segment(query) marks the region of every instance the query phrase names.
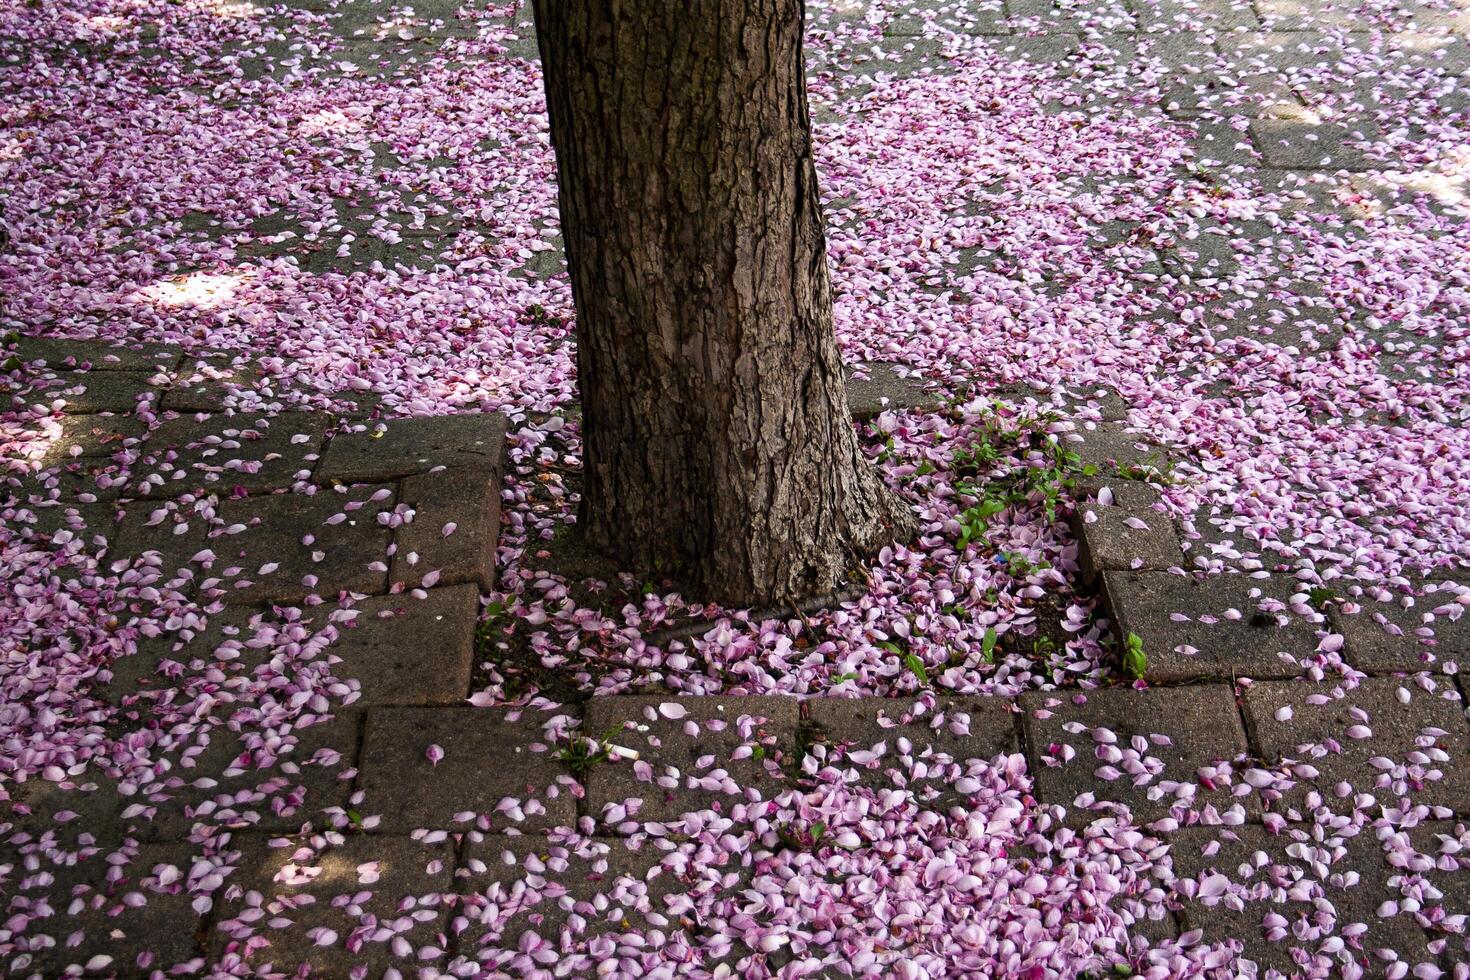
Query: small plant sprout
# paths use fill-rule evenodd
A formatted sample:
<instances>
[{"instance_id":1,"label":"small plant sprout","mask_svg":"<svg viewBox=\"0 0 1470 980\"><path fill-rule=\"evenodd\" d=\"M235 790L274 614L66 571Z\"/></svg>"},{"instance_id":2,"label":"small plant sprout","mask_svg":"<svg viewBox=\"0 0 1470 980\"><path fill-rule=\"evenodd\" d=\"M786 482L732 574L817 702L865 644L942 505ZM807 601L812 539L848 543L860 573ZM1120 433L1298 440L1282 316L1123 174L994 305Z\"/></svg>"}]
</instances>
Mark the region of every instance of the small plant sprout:
<instances>
[{"instance_id":1,"label":"small plant sprout","mask_svg":"<svg viewBox=\"0 0 1470 980\"><path fill-rule=\"evenodd\" d=\"M1142 639L1137 633L1129 632L1126 637L1122 660L1124 674L1132 680L1142 680L1148 668L1148 660L1144 648Z\"/></svg>"}]
</instances>

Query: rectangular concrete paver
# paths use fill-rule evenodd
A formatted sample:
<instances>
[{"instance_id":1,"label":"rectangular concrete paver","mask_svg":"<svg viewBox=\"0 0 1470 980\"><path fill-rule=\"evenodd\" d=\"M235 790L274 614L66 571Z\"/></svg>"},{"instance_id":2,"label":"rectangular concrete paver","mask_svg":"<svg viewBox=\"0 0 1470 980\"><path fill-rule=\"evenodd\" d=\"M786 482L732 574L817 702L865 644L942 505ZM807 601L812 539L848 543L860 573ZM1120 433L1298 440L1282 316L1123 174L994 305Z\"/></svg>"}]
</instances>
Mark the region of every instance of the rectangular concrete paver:
<instances>
[{"instance_id":1,"label":"rectangular concrete paver","mask_svg":"<svg viewBox=\"0 0 1470 980\"><path fill-rule=\"evenodd\" d=\"M349 430L334 435L317 470L316 479L322 483L356 483L386 481L429 471L436 467L480 464L499 465L503 454L506 425L504 417L498 414L464 414L396 419L386 422L355 422Z\"/></svg>"},{"instance_id":2,"label":"rectangular concrete paver","mask_svg":"<svg viewBox=\"0 0 1470 980\"><path fill-rule=\"evenodd\" d=\"M32 920L19 934L8 937L19 949L5 960L7 975L19 977L104 976L147 977L152 970L165 971L200 957L197 935L202 917L192 907L184 880L192 868L199 848L189 844L143 844L121 868L118 880L108 884L109 863L100 856L57 871L55 882L31 875L7 888L7 901L18 899L33 889L35 899L50 896L49 913ZM162 877L171 867L181 879L165 885ZM132 891L146 899L142 904L123 900ZM81 940L73 946L71 938L79 933Z\"/></svg>"},{"instance_id":3,"label":"rectangular concrete paver","mask_svg":"<svg viewBox=\"0 0 1470 980\"><path fill-rule=\"evenodd\" d=\"M402 482L400 500L414 511L413 520L398 527L391 580L416 587L430 572L438 572L440 584L473 583L487 591L494 587L496 547L500 531L502 468L499 458L410 477Z\"/></svg>"},{"instance_id":4,"label":"rectangular concrete paver","mask_svg":"<svg viewBox=\"0 0 1470 980\"><path fill-rule=\"evenodd\" d=\"M943 792L954 771L946 763L963 764L975 758L989 762L1020 749L1011 701L999 697L943 699L931 711L917 711L918 703L906 698L823 698L807 701L807 768L830 764L853 775L861 784L877 788L934 781ZM947 801L954 794L942 793Z\"/></svg>"},{"instance_id":5,"label":"rectangular concrete paver","mask_svg":"<svg viewBox=\"0 0 1470 980\"><path fill-rule=\"evenodd\" d=\"M1203 579L1166 572L1107 571L1103 576L1105 596L1119 638L1134 633L1142 639L1147 662L1146 679L1153 683L1172 683L1198 679L1228 680L1239 677L1262 678L1296 677L1303 672L1299 661L1312 656L1318 645L1315 625L1284 607L1297 588L1292 580L1258 579L1243 575L1220 575Z\"/></svg>"},{"instance_id":6,"label":"rectangular concrete paver","mask_svg":"<svg viewBox=\"0 0 1470 980\"><path fill-rule=\"evenodd\" d=\"M455 819L462 814L491 815L493 829L531 832L575 824L576 809L567 768L554 757L549 739L541 727L548 715L531 709L426 707L381 709L369 711L358 786L364 793L362 813L382 816L380 830L404 834L420 828L470 829L475 825ZM435 745L444 753L437 764L428 756ZM503 800L515 800L515 805L499 810Z\"/></svg>"},{"instance_id":7,"label":"rectangular concrete paver","mask_svg":"<svg viewBox=\"0 0 1470 980\"><path fill-rule=\"evenodd\" d=\"M285 489L309 478L321 448L329 417L324 414L286 413L272 416L251 414L215 415L201 419L192 413L167 420L148 433L136 471L141 475L157 474L163 481L149 487L148 497L161 497L201 491L227 496L243 490L253 494Z\"/></svg>"},{"instance_id":8,"label":"rectangular concrete paver","mask_svg":"<svg viewBox=\"0 0 1470 980\"><path fill-rule=\"evenodd\" d=\"M465 585L429 589L422 600L408 593L370 598L357 605L358 614L351 625L339 624L339 639L330 647L330 654L342 660L333 669L334 677L358 680L362 696L354 706L460 704L468 697L473 663L475 631L480 607L478 586Z\"/></svg>"},{"instance_id":9,"label":"rectangular concrete paver","mask_svg":"<svg viewBox=\"0 0 1470 980\"><path fill-rule=\"evenodd\" d=\"M269 756L247 734L219 727L211 734L207 747L185 767L179 760L154 783L140 790L131 800L149 810L138 820L140 833L147 838L171 840L187 838L195 826L290 833L308 825L327 826L324 809L345 807L352 792L351 772L356 762L360 732L360 713L345 711L320 722L292 730Z\"/></svg>"},{"instance_id":10,"label":"rectangular concrete paver","mask_svg":"<svg viewBox=\"0 0 1470 980\"><path fill-rule=\"evenodd\" d=\"M1322 942L1307 929L1322 909L1331 908L1338 919L1333 933L1340 936L1354 923L1368 927L1356 943L1358 950L1391 949L1410 964L1435 959L1426 948L1428 937L1409 914L1379 917L1377 907L1399 891L1388 883L1393 873L1370 827L1354 834L1317 834L1293 828L1275 835L1258 825L1233 828L1200 826L1183 829L1169 837L1174 874L1193 892L1189 895L1177 884L1173 890L1186 928L1202 930L1205 943L1236 944L1239 957L1235 970L1276 970L1282 975L1301 975L1296 957L1318 953ZM1287 924L1280 935L1272 935L1264 921L1268 914L1280 916Z\"/></svg>"},{"instance_id":11,"label":"rectangular concrete paver","mask_svg":"<svg viewBox=\"0 0 1470 980\"><path fill-rule=\"evenodd\" d=\"M1369 673L1412 672L1434 668L1446 661L1457 661L1470 655L1470 617L1463 612L1470 597L1458 591L1445 591L1422 595L1411 608L1394 603L1364 601L1356 613L1345 613L1339 604L1333 604L1329 611L1334 629L1344 636L1344 658L1354 666Z\"/></svg>"},{"instance_id":12,"label":"rectangular concrete paver","mask_svg":"<svg viewBox=\"0 0 1470 980\"><path fill-rule=\"evenodd\" d=\"M50 466L80 457L110 457L127 448L134 446L147 428L142 421L133 416L114 414L65 416L57 421L57 432L46 432L48 443L45 452L39 459L43 465Z\"/></svg>"},{"instance_id":13,"label":"rectangular concrete paver","mask_svg":"<svg viewBox=\"0 0 1470 980\"><path fill-rule=\"evenodd\" d=\"M1077 505L1071 522L1079 544L1078 562L1085 579L1093 580L1107 570L1162 570L1183 565L1183 553L1171 516L1159 509L1160 497L1157 491L1145 484L1124 480L1100 481L1082 490L1083 499ZM1103 496L1111 497L1107 505L1100 502Z\"/></svg>"},{"instance_id":14,"label":"rectangular concrete paver","mask_svg":"<svg viewBox=\"0 0 1470 980\"><path fill-rule=\"evenodd\" d=\"M72 415L99 413L132 413L144 400L157 410L161 389L154 381L156 376L146 372L128 371L90 371L62 374L62 384L37 393L32 400L43 400L48 403L60 401L66 413Z\"/></svg>"},{"instance_id":15,"label":"rectangular concrete paver","mask_svg":"<svg viewBox=\"0 0 1470 980\"><path fill-rule=\"evenodd\" d=\"M561 951L560 964L571 976L592 972L601 956L590 942L614 942L656 929L668 934L681 934L695 946L703 926L689 911L726 896L733 896L751 874L731 857L725 867L667 851L658 840L646 839L635 851L624 838L590 838L571 845L528 836L491 836L469 843L455 886L464 896L465 912L471 924L458 943L460 955L494 974L516 955L519 939L529 931Z\"/></svg>"},{"instance_id":16,"label":"rectangular concrete paver","mask_svg":"<svg viewBox=\"0 0 1470 980\"><path fill-rule=\"evenodd\" d=\"M373 594L386 591L388 550L392 531L378 519L378 513L391 510L395 501L391 493L379 501L371 499L383 488L368 486L340 492L325 489L313 495L282 494L227 501L218 509L223 529L244 526L235 533L215 533L206 544L216 555L211 574L221 577L219 588L225 601L241 603L275 602L293 604L313 594L333 599L342 591ZM240 570L231 576L224 573L231 568Z\"/></svg>"},{"instance_id":17,"label":"rectangular concrete paver","mask_svg":"<svg viewBox=\"0 0 1470 980\"><path fill-rule=\"evenodd\" d=\"M359 834L327 847L299 845L293 841L282 846L263 835L239 835L241 856L229 889L238 895L219 910L209 938L210 953L217 960L234 953L253 969L268 964L309 967L313 976L348 977L354 969L366 967L370 976L382 976L392 968L413 975L417 949L435 945L449 906L445 898L453 879L454 853L450 846L425 844L405 837ZM395 953L394 936L401 936L410 946L406 956ZM336 900L344 894L355 898L349 905ZM266 914L253 917L257 908Z\"/></svg>"},{"instance_id":18,"label":"rectangular concrete paver","mask_svg":"<svg viewBox=\"0 0 1470 980\"><path fill-rule=\"evenodd\" d=\"M1200 782L1199 769L1241 756L1248 747L1232 690L1227 684L1141 690L1119 687L1079 693L1033 693L1022 696L1024 732L1038 795L1043 802L1088 810L1077 798L1090 795L1098 803L1122 804L1130 810L1136 823L1146 823L1170 815L1171 808L1198 809L1210 805L1224 811L1235 802L1226 790L1210 791ZM1184 784L1185 796L1180 796L1173 784Z\"/></svg>"},{"instance_id":19,"label":"rectangular concrete paver","mask_svg":"<svg viewBox=\"0 0 1470 980\"><path fill-rule=\"evenodd\" d=\"M14 349L16 356L23 362L28 364L39 362L54 371L81 369L93 371L135 371L154 372L177 365L182 356L182 350L168 345L147 343L118 346L106 341L71 340L38 338L20 338Z\"/></svg>"},{"instance_id":20,"label":"rectangular concrete paver","mask_svg":"<svg viewBox=\"0 0 1470 980\"><path fill-rule=\"evenodd\" d=\"M640 776L634 762L625 758L595 764L585 780L587 813L602 817L607 806L633 799L641 801L635 819L642 821L674 821L687 812L716 808L728 813L734 806L769 799L788 785L780 767L790 761L796 745L799 712L796 700L782 697L697 697L619 696L592 699L585 712L582 730L586 736L638 753L638 761L650 767Z\"/></svg>"},{"instance_id":21,"label":"rectangular concrete paver","mask_svg":"<svg viewBox=\"0 0 1470 980\"><path fill-rule=\"evenodd\" d=\"M1415 803L1452 808L1456 813L1470 813L1470 724L1464 715L1464 705L1453 685L1441 684L1435 692L1425 691L1412 681L1371 677L1352 690L1302 681L1255 684L1244 693L1244 711L1256 749L1267 761L1290 760L1312 767L1316 774L1297 770L1295 785L1286 790L1274 809L1299 811L1304 816L1318 805L1350 810L1355 796L1368 794L1384 807L1396 807L1405 796Z\"/></svg>"},{"instance_id":22,"label":"rectangular concrete paver","mask_svg":"<svg viewBox=\"0 0 1470 980\"><path fill-rule=\"evenodd\" d=\"M1313 124L1293 119L1258 119L1251 124L1251 136L1269 166L1293 169L1366 170L1371 165L1363 152L1349 143L1355 138L1349 128L1334 124Z\"/></svg>"}]
</instances>

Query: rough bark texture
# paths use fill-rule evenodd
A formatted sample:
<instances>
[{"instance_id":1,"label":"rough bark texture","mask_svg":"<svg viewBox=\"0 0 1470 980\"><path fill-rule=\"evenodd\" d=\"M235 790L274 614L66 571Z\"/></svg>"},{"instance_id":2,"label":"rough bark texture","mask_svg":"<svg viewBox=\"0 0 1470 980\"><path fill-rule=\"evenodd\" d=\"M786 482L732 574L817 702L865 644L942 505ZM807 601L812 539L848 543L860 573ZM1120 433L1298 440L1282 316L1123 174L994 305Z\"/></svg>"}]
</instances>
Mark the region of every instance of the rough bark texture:
<instances>
[{"instance_id":1,"label":"rough bark texture","mask_svg":"<svg viewBox=\"0 0 1470 980\"><path fill-rule=\"evenodd\" d=\"M741 603L787 602L831 591L855 560L912 528L912 513L890 494L862 455L847 412L844 371L833 333L831 290L811 139L802 54L803 3L794 0L536 0L535 10L560 187L560 211L577 313L578 367L583 416L585 482L580 521L587 543L633 570L664 570L709 598Z\"/></svg>"}]
</instances>

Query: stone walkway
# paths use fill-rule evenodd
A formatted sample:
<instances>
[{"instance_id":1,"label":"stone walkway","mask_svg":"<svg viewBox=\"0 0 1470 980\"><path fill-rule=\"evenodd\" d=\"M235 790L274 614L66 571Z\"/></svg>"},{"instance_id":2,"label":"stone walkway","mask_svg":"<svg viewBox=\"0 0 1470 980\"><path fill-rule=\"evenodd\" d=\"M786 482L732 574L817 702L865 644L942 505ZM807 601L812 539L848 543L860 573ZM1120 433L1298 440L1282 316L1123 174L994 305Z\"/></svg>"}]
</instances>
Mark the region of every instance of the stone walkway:
<instances>
[{"instance_id":1,"label":"stone walkway","mask_svg":"<svg viewBox=\"0 0 1470 980\"><path fill-rule=\"evenodd\" d=\"M116 637L138 651L96 665L80 702L98 733L145 762L77 767L11 786L0 863L9 922L0 931L10 973L147 975L153 967L351 971L524 972L557 959L522 936L560 923L586 938L655 931L691 945L690 963L794 965L799 950L746 946L737 902L769 869L710 846L735 821L761 827L761 847L809 852L858 847L793 797L836 785L869 788L913 840L959 832L971 784L1017 769L1032 780L1022 805L1050 847L1172 857L1172 873L1120 885L1114 915L1121 942L1096 954L1121 965L1139 960L1126 939L1241 941L1245 961L1292 974L1295 947L1317 949L1336 939L1265 925L1272 911L1301 932L1325 904L1364 928L1351 942L1453 970L1464 965L1463 922L1416 920L1405 888L1461 917L1470 910L1470 875L1456 860L1470 813L1470 732L1456 660L1470 652L1465 590L1449 578L1427 582L1417 607L1301 587L1289 561L1241 563L1229 515L1172 513L1164 500L1172 454L1125 424L1128 406L1114 391L1055 404L1077 420L1079 589L1098 596L1119 654L1112 686L1000 697L864 699L617 694L483 706L474 699L498 663L495 590L509 432L496 413L387 419L376 398L351 389L291 398L258 353L43 339L40 325L5 349L19 361L33 415L0 501L7 532L59 548L81 536L138 579L125 599L178 608L168 635ZM918 0L894 21L872 74L943 72L952 48L924 26L956 18L965 38L1061 71L1083 111L1126 108L1130 73L1165 73L1164 113L1188 131L1202 185L1229 174L1288 191L1325 216L1381 215L1402 203L1403 182L1356 147L1380 92L1329 70L1367 55L1371 23L1380 75L1399 79L1432 68L1448 111L1465 104L1465 11L1440 4L1405 3L1368 21L1356 7L1276 2L979 3L960 17L942 3ZM331 17L337 48L303 47L301 25L236 52L246 79L405 74L472 33L452 1L406 4L289 4ZM398 202L417 230L393 243L371 233L385 202L343 201L334 234L305 233L268 215L243 230L198 217L196 232L239 237L242 257L293 260L309 273L434 268L437 248L481 233L407 189ZM1290 327L1264 293L1250 314L1219 334L1325 350L1347 332L1377 336L1385 371L1443 380L1419 343L1394 327L1295 309ZM1208 283L1249 259L1229 241L1272 232L1243 218L1230 234L1140 244L1135 222L1097 228L1102 247L1141 276ZM849 386L855 418L871 421L887 408L942 412L945 403L889 362L872 361ZM1334 825L1336 816L1409 797L1423 809L1403 828ZM1207 391L1229 376L1228 354L1181 351L1180 378ZM528 257L527 278L559 274L558 248ZM1322 667L1337 655L1364 679L1348 690ZM814 30L841 30L847 5L828 4ZM1217 878L1249 879L1250 894L1222 900ZM1022 257L972 252L962 261L1024 267ZM1115 874L1106 856L1075 874ZM1463 214L1463 201L1446 192L1435 207ZM505 57L536 57L524 35Z\"/></svg>"},{"instance_id":2,"label":"stone walkway","mask_svg":"<svg viewBox=\"0 0 1470 980\"><path fill-rule=\"evenodd\" d=\"M1335 599L1310 600L1283 574L1181 577L1179 533L1148 484L1120 477L1167 464L1158 451L1106 421L1077 447L1087 466L1099 469L1073 514L1086 577L1100 589L1119 636L1141 639L1150 687L1032 693L1019 698L805 700L777 697L598 696L579 708L473 708L482 592L493 588L505 424L493 414L368 421L351 413L221 414L175 351L23 340L16 356L55 377L68 411L44 450L68 478L40 492L31 533L57 535L84 514L86 533L112 535L108 560L156 556L177 587L214 612L189 641L147 640L97 674L96 697L118 709L111 726L155 723L207 682L223 705L255 695L278 645L241 645L293 604L277 628L328 643L344 706L267 750L280 769L257 768L249 733L224 723L191 752L193 768L161 772L151 782L84 776L71 791L37 780L15 789L12 844L45 839L82 858L136 840L139 868L194 868L200 842L246 890L242 899L198 911L181 892L134 910L87 898L29 963L48 976L73 963L129 963L145 945L161 963L224 957L271 937L261 956L336 974L355 964L384 970L397 960L388 942L349 952L318 937L352 933L363 910L317 907L277 937L249 912L252 891L286 904L295 895L335 895L366 862L375 865L382 895L477 894L493 886L503 848L525 859L553 846L533 836L573 825L645 837L651 820L675 841L696 832L685 813L757 811L811 775L836 769L863 786L908 785L918 805L941 812L965 801L944 761L1023 756L1038 806L1053 807L1077 828L1106 834L1112 810L1174 844L1175 872L1185 882L1209 876L1219 824L1228 827L1232 863L1303 846L1302 819L1319 808L1364 806L1341 792L1374 757L1424 760L1386 770L1376 791L1389 806L1409 780L1438 818L1420 826L1426 842L1470 813L1470 772L1436 766L1436 748L1470 745L1470 730L1455 687L1405 677L1470 651L1470 627L1447 621L1428 647L1413 638L1416 614L1392 604L1349 616ZM1132 929L1154 941L1199 928L1208 942L1242 938L1255 961L1290 970L1289 953L1247 928L1258 913L1196 900L1176 888L1140 911ZM603 839L558 876L575 901L605 901L603 862L636 878L658 862ZM1382 849L1347 843L1341 902L1372 911L1398 893ZM1317 687L1292 681L1314 669L1324 627L1349 663L1371 676L1344 702L1323 701ZM887 401L923 405L924 394L881 367L853 385L855 413L872 413ZM137 484L77 495L91 467L117 453L137 454ZM454 906L442 896L399 921L416 949L444 932ZM1404 917L1379 920L1365 940L1416 949L1433 938ZM177 405L182 388L190 409L147 430L128 402L141 398ZM269 844L285 834L313 849L316 876L287 887L293 850ZM444 952L473 958L499 939L462 929ZM1347 714L1372 725L1372 734L1324 755ZM56 872L68 888L99 884L85 862ZM1253 773L1283 774L1279 788L1238 798ZM213 532L179 504L217 499ZM1176 827L1185 809L1217 826ZM1372 612L1403 629L1397 636L1368 621ZM936 768L929 780L909 781L926 759ZM80 947L63 948L72 928L86 935ZM1214 789L1198 792L1203 772L1217 773Z\"/></svg>"}]
</instances>

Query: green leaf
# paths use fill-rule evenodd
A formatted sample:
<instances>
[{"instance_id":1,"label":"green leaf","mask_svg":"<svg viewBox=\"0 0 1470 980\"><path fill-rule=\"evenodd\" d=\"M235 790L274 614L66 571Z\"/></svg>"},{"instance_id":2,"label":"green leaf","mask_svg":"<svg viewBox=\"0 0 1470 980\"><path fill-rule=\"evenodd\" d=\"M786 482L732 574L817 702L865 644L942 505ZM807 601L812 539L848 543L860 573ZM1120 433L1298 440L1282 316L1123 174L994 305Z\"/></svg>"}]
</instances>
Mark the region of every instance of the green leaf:
<instances>
[{"instance_id":1,"label":"green leaf","mask_svg":"<svg viewBox=\"0 0 1470 980\"><path fill-rule=\"evenodd\" d=\"M903 658L903 663L917 676L921 683L925 684L929 684L929 677L922 661L914 654L910 653Z\"/></svg>"},{"instance_id":2,"label":"green leaf","mask_svg":"<svg viewBox=\"0 0 1470 980\"><path fill-rule=\"evenodd\" d=\"M987 627L982 642L982 657L985 663L994 663L994 653L998 638L997 634L994 627Z\"/></svg>"},{"instance_id":3,"label":"green leaf","mask_svg":"<svg viewBox=\"0 0 1470 980\"><path fill-rule=\"evenodd\" d=\"M926 460L917 467L914 472L913 476L924 476L936 472L936 467L930 462Z\"/></svg>"},{"instance_id":4,"label":"green leaf","mask_svg":"<svg viewBox=\"0 0 1470 980\"><path fill-rule=\"evenodd\" d=\"M852 680L856 680L860 675L856 672L849 672L834 675L830 678L833 684L840 684Z\"/></svg>"},{"instance_id":5,"label":"green leaf","mask_svg":"<svg viewBox=\"0 0 1470 980\"><path fill-rule=\"evenodd\" d=\"M1131 632L1127 635L1122 665L1125 675L1135 680L1142 679L1148 669L1148 659L1143 647L1143 640L1135 633Z\"/></svg>"}]
</instances>

